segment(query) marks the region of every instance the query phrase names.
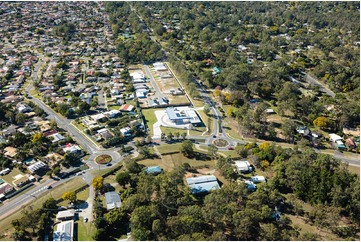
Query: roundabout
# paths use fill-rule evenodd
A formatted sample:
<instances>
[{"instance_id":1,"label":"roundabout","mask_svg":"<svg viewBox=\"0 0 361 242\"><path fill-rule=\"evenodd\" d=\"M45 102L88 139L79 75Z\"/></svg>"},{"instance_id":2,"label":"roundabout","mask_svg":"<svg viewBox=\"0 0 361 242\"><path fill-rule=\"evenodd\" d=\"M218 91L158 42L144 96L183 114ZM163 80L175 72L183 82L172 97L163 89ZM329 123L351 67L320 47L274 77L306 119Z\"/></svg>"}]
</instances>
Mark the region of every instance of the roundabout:
<instances>
[{"instance_id":1,"label":"roundabout","mask_svg":"<svg viewBox=\"0 0 361 242\"><path fill-rule=\"evenodd\" d=\"M220 148L224 148L228 146L229 144L229 142L227 140L219 138L220 139L215 139L213 142L214 145Z\"/></svg>"},{"instance_id":2,"label":"roundabout","mask_svg":"<svg viewBox=\"0 0 361 242\"><path fill-rule=\"evenodd\" d=\"M106 154L104 154L97 156L95 159L95 163L100 164L106 164L111 162L112 161L112 157L111 156Z\"/></svg>"}]
</instances>

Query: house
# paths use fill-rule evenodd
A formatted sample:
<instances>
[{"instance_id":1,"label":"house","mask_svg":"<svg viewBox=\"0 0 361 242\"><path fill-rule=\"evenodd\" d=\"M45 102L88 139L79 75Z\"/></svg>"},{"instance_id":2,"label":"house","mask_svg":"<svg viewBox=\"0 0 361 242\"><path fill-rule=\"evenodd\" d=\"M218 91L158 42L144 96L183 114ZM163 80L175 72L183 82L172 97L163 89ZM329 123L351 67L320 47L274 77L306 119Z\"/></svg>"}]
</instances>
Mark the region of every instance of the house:
<instances>
[{"instance_id":1,"label":"house","mask_svg":"<svg viewBox=\"0 0 361 242\"><path fill-rule=\"evenodd\" d=\"M168 116L169 120L173 122L177 125L190 123L195 126L196 126L202 123L202 122L195 110L191 108L185 107L179 107L175 108L171 107L167 107L169 108L166 108L166 113Z\"/></svg>"},{"instance_id":2,"label":"house","mask_svg":"<svg viewBox=\"0 0 361 242\"><path fill-rule=\"evenodd\" d=\"M6 175L6 174L10 173L11 170L8 168L5 169L1 171L0 172L1 177L2 175Z\"/></svg>"},{"instance_id":3,"label":"house","mask_svg":"<svg viewBox=\"0 0 361 242\"><path fill-rule=\"evenodd\" d=\"M3 182L1 183L2 180L0 178L0 200L1 200L8 194L14 191L15 190L14 187L9 184L5 182Z\"/></svg>"},{"instance_id":4,"label":"house","mask_svg":"<svg viewBox=\"0 0 361 242\"><path fill-rule=\"evenodd\" d=\"M22 175L23 174L19 174L15 176L15 180L12 181L13 185L19 188L20 188L27 184L31 182L31 181L28 176Z\"/></svg>"},{"instance_id":5,"label":"house","mask_svg":"<svg viewBox=\"0 0 361 242\"><path fill-rule=\"evenodd\" d=\"M167 69L167 67L165 67L164 63L160 62L157 62L153 64L154 69L157 71L166 71Z\"/></svg>"},{"instance_id":6,"label":"house","mask_svg":"<svg viewBox=\"0 0 361 242\"><path fill-rule=\"evenodd\" d=\"M52 139L52 143L55 143L61 140L65 139L65 137L58 133L53 134L48 136L49 137Z\"/></svg>"},{"instance_id":7,"label":"house","mask_svg":"<svg viewBox=\"0 0 361 242\"><path fill-rule=\"evenodd\" d=\"M31 112L32 110L29 106L23 103L19 103L16 108L17 108L18 112L21 113Z\"/></svg>"},{"instance_id":8,"label":"house","mask_svg":"<svg viewBox=\"0 0 361 242\"><path fill-rule=\"evenodd\" d=\"M329 134L330 136L330 140L333 142L335 142L339 140L342 140L342 137L336 134Z\"/></svg>"},{"instance_id":9,"label":"house","mask_svg":"<svg viewBox=\"0 0 361 242\"><path fill-rule=\"evenodd\" d=\"M106 195L105 196L106 202L107 210L110 210L114 208L119 208L121 205L121 200L119 194L115 192L108 192L104 194Z\"/></svg>"},{"instance_id":10,"label":"house","mask_svg":"<svg viewBox=\"0 0 361 242\"><path fill-rule=\"evenodd\" d=\"M253 170L253 168L248 161L235 161L235 165L238 173L245 173L252 172Z\"/></svg>"},{"instance_id":11,"label":"house","mask_svg":"<svg viewBox=\"0 0 361 242\"><path fill-rule=\"evenodd\" d=\"M14 125L10 125L10 126L3 130L2 131L2 135L6 137L9 136L13 135L17 132L18 126Z\"/></svg>"},{"instance_id":12,"label":"house","mask_svg":"<svg viewBox=\"0 0 361 242\"><path fill-rule=\"evenodd\" d=\"M53 237L53 241L73 241L74 225L74 220L67 220L69 221L64 221L56 225L56 229L54 229Z\"/></svg>"},{"instance_id":13,"label":"house","mask_svg":"<svg viewBox=\"0 0 361 242\"><path fill-rule=\"evenodd\" d=\"M150 166L152 167L148 167L145 169L145 173L148 174L158 174L162 172L162 170L160 166Z\"/></svg>"},{"instance_id":14,"label":"house","mask_svg":"<svg viewBox=\"0 0 361 242\"><path fill-rule=\"evenodd\" d=\"M7 147L3 150L5 151L4 155L8 157L13 158L17 155L17 149L13 147L7 146L9 147Z\"/></svg>"},{"instance_id":15,"label":"house","mask_svg":"<svg viewBox=\"0 0 361 242\"><path fill-rule=\"evenodd\" d=\"M97 133L102 136L104 140L108 140L112 138L113 137L115 136L108 130L109 129L104 128L103 129L97 130Z\"/></svg>"},{"instance_id":16,"label":"house","mask_svg":"<svg viewBox=\"0 0 361 242\"><path fill-rule=\"evenodd\" d=\"M77 145L73 145L69 143L65 145L63 149L63 150L65 153L76 154L80 154L81 152L81 150L79 146Z\"/></svg>"},{"instance_id":17,"label":"house","mask_svg":"<svg viewBox=\"0 0 361 242\"><path fill-rule=\"evenodd\" d=\"M38 171L47 167L47 166L44 162L40 161L39 161L35 163L27 167L27 168L32 174L37 172Z\"/></svg>"},{"instance_id":18,"label":"house","mask_svg":"<svg viewBox=\"0 0 361 242\"><path fill-rule=\"evenodd\" d=\"M121 132L123 136L131 136L131 131L130 127L127 127L120 129L120 133Z\"/></svg>"},{"instance_id":19,"label":"house","mask_svg":"<svg viewBox=\"0 0 361 242\"><path fill-rule=\"evenodd\" d=\"M57 213L56 218L57 220L62 221L70 220L74 219L74 211L72 210L64 210L66 211L61 211Z\"/></svg>"},{"instance_id":20,"label":"house","mask_svg":"<svg viewBox=\"0 0 361 242\"><path fill-rule=\"evenodd\" d=\"M187 183L190 188L192 193L195 194L206 193L212 190L220 189L220 187L217 181L217 178L213 175L204 175L206 176L202 176L189 178L186 179Z\"/></svg>"},{"instance_id":21,"label":"house","mask_svg":"<svg viewBox=\"0 0 361 242\"><path fill-rule=\"evenodd\" d=\"M266 182L266 180L264 176L252 176L251 179L253 183L259 183Z\"/></svg>"},{"instance_id":22,"label":"house","mask_svg":"<svg viewBox=\"0 0 361 242\"><path fill-rule=\"evenodd\" d=\"M124 104L118 109L121 111L132 112L134 110L134 106L129 104Z\"/></svg>"},{"instance_id":23,"label":"house","mask_svg":"<svg viewBox=\"0 0 361 242\"><path fill-rule=\"evenodd\" d=\"M149 93L149 90L144 88L136 90L135 95L136 93L136 97L141 98L146 98L147 93Z\"/></svg>"},{"instance_id":24,"label":"house","mask_svg":"<svg viewBox=\"0 0 361 242\"><path fill-rule=\"evenodd\" d=\"M106 112L103 114L110 118L114 118L120 114L120 111L116 110L111 110Z\"/></svg>"}]
</instances>

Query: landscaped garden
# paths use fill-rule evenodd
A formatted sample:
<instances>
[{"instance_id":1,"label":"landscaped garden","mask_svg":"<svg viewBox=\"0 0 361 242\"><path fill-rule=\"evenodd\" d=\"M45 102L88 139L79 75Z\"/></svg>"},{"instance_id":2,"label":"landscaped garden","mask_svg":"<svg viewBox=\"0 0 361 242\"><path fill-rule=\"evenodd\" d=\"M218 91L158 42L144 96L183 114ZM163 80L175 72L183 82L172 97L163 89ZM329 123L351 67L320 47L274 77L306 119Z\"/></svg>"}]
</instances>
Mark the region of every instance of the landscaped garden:
<instances>
[{"instance_id":1,"label":"landscaped garden","mask_svg":"<svg viewBox=\"0 0 361 242\"><path fill-rule=\"evenodd\" d=\"M111 162L112 161L112 157L110 155L102 154L104 155L100 155L96 157L95 162L98 164L106 164Z\"/></svg>"}]
</instances>

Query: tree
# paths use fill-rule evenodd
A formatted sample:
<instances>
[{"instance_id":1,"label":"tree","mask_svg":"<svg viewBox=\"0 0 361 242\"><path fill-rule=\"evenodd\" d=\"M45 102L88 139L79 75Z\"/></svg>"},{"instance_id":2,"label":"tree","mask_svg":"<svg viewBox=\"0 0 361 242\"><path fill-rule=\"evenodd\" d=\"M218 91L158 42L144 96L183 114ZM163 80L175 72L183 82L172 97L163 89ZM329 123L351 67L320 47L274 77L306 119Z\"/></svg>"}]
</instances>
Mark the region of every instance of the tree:
<instances>
[{"instance_id":1,"label":"tree","mask_svg":"<svg viewBox=\"0 0 361 242\"><path fill-rule=\"evenodd\" d=\"M63 200L67 200L71 202L75 202L77 200L77 196L75 192L65 192L64 194L63 192L62 198Z\"/></svg>"},{"instance_id":2,"label":"tree","mask_svg":"<svg viewBox=\"0 0 361 242\"><path fill-rule=\"evenodd\" d=\"M194 154L193 145L193 144L190 140L186 140L182 142L181 149L181 153L187 157L189 157L193 155Z\"/></svg>"},{"instance_id":3,"label":"tree","mask_svg":"<svg viewBox=\"0 0 361 242\"><path fill-rule=\"evenodd\" d=\"M186 131L185 133L184 131L181 135L181 136L184 141L187 135Z\"/></svg>"},{"instance_id":4,"label":"tree","mask_svg":"<svg viewBox=\"0 0 361 242\"><path fill-rule=\"evenodd\" d=\"M100 176L96 177L95 177L92 182L92 185L95 190L99 191L103 188L103 184L104 178Z\"/></svg>"},{"instance_id":5,"label":"tree","mask_svg":"<svg viewBox=\"0 0 361 242\"><path fill-rule=\"evenodd\" d=\"M124 187L124 186L130 182L131 178L130 173L128 172L121 172L117 174L116 179L117 182Z\"/></svg>"},{"instance_id":6,"label":"tree","mask_svg":"<svg viewBox=\"0 0 361 242\"><path fill-rule=\"evenodd\" d=\"M170 131L167 136L167 140L169 141L173 141L171 140L175 137L174 136Z\"/></svg>"},{"instance_id":7,"label":"tree","mask_svg":"<svg viewBox=\"0 0 361 242\"><path fill-rule=\"evenodd\" d=\"M145 147L141 147L138 149L140 154L145 158L149 158L151 155L150 149L149 148L144 146Z\"/></svg>"},{"instance_id":8,"label":"tree","mask_svg":"<svg viewBox=\"0 0 361 242\"><path fill-rule=\"evenodd\" d=\"M293 141L294 143L294 138L296 131L296 123L293 121L289 119L288 119L282 124L281 128L283 132L283 136L284 135L286 140L292 143Z\"/></svg>"},{"instance_id":9,"label":"tree","mask_svg":"<svg viewBox=\"0 0 361 242\"><path fill-rule=\"evenodd\" d=\"M142 169L141 166L135 161L133 160L131 161L127 163L126 162L126 166L129 172L135 174L137 174L142 171L140 170Z\"/></svg>"},{"instance_id":10,"label":"tree","mask_svg":"<svg viewBox=\"0 0 361 242\"><path fill-rule=\"evenodd\" d=\"M16 123L19 124L24 124L26 120L26 118L25 114L21 113L17 113L19 114L16 114L15 119Z\"/></svg>"},{"instance_id":11,"label":"tree","mask_svg":"<svg viewBox=\"0 0 361 242\"><path fill-rule=\"evenodd\" d=\"M32 139L32 141L34 144L41 140L44 136L41 132L40 132L33 134Z\"/></svg>"},{"instance_id":12,"label":"tree","mask_svg":"<svg viewBox=\"0 0 361 242\"><path fill-rule=\"evenodd\" d=\"M205 104L204 107L203 112L204 110L204 113L208 116L210 112L210 105L209 104Z\"/></svg>"},{"instance_id":13,"label":"tree","mask_svg":"<svg viewBox=\"0 0 361 242\"><path fill-rule=\"evenodd\" d=\"M329 119L328 119L325 117L324 117L320 116L322 117L317 117L313 122L314 125L322 129L326 129L330 127L330 123Z\"/></svg>"},{"instance_id":14,"label":"tree","mask_svg":"<svg viewBox=\"0 0 361 242\"><path fill-rule=\"evenodd\" d=\"M211 144L208 148L208 154L212 157L210 158L215 159L217 156L218 148L213 144Z\"/></svg>"},{"instance_id":15,"label":"tree","mask_svg":"<svg viewBox=\"0 0 361 242\"><path fill-rule=\"evenodd\" d=\"M165 133L161 133L161 140L165 140L166 136L166 134Z\"/></svg>"}]
</instances>

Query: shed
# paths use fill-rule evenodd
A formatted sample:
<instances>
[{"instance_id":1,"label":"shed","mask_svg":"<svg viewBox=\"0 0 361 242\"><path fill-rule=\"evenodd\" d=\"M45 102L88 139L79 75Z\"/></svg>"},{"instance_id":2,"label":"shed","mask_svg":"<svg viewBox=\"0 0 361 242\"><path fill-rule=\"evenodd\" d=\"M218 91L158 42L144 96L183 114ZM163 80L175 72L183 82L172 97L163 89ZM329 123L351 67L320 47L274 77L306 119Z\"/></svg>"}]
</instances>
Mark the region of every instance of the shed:
<instances>
[{"instance_id":1,"label":"shed","mask_svg":"<svg viewBox=\"0 0 361 242\"><path fill-rule=\"evenodd\" d=\"M220 187L217 181L217 178L213 175L208 175L204 176L200 176L198 177L188 178L186 179L187 183L190 188L192 193L195 194L206 193L212 190L220 189Z\"/></svg>"},{"instance_id":2,"label":"shed","mask_svg":"<svg viewBox=\"0 0 361 242\"><path fill-rule=\"evenodd\" d=\"M74 225L74 221L72 220L68 220L70 221L65 221L58 224L57 225L53 235L53 241L73 241Z\"/></svg>"}]
</instances>

